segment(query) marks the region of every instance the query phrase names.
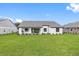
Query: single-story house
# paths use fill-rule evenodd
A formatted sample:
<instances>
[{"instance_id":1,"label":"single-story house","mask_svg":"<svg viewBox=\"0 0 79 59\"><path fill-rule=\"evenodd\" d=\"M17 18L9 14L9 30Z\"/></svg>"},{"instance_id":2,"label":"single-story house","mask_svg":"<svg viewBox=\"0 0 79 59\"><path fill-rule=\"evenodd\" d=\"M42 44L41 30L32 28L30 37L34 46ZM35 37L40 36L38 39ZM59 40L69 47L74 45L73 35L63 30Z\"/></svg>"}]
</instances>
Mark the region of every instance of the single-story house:
<instances>
[{"instance_id":1,"label":"single-story house","mask_svg":"<svg viewBox=\"0 0 79 59\"><path fill-rule=\"evenodd\" d=\"M24 21L18 26L19 30L19 34L63 34L63 28L57 23L53 21Z\"/></svg>"},{"instance_id":2,"label":"single-story house","mask_svg":"<svg viewBox=\"0 0 79 59\"><path fill-rule=\"evenodd\" d=\"M63 28L64 33L70 33L75 34L79 34L79 22L75 22L71 23L64 25L64 30Z\"/></svg>"},{"instance_id":3,"label":"single-story house","mask_svg":"<svg viewBox=\"0 0 79 59\"><path fill-rule=\"evenodd\" d=\"M10 19L0 19L0 34L6 34L10 33L17 32L17 28L14 24Z\"/></svg>"}]
</instances>

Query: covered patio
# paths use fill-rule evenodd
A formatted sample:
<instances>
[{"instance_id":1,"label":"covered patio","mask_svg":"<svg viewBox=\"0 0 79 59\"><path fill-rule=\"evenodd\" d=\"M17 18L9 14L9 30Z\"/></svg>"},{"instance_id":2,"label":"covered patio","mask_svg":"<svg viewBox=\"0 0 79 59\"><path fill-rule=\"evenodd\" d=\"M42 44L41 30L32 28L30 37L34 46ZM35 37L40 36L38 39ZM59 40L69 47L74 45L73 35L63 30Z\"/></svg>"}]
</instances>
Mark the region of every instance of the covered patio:
<instances>
[{"instance_id":1,"label":"covered patio","mask_svg":"<svg viewBox=\"0 0 79 59\"><path fill-rule=\"evenodd\" d=\"M40 30L40 28L31 28L31 33L34 34L39 34Z\"/></svg>"},{"instance_id":2,"label":"covered patio","mask_svg":"<svg viewBox=\"0 0 79 59\"><path fill-rule=\"evenodd\" d=\"M40 28L37 28L33 27L31 28L24 28L23 32L25 33L23 34L39 34L40 30Z\"/></svg>"}]
</instances>

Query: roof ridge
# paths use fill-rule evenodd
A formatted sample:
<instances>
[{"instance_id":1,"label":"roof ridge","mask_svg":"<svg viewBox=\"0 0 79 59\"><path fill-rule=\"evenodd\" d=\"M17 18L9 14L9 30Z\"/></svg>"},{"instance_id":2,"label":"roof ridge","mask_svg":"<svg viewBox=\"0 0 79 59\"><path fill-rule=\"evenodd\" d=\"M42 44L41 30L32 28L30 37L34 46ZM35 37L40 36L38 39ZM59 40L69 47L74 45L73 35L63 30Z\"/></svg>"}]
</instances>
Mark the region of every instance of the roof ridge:
<instances>
[{"instance_id":1,"label":"roof ridge","mask_svg":"<svg viewBox=\"0 0 79 59\"><path fill-rule=\"evenodd\" d=\"M5 18L0 18L0 23L2 21L9 20L11 19Z\"/></svg>"}]
</instances>

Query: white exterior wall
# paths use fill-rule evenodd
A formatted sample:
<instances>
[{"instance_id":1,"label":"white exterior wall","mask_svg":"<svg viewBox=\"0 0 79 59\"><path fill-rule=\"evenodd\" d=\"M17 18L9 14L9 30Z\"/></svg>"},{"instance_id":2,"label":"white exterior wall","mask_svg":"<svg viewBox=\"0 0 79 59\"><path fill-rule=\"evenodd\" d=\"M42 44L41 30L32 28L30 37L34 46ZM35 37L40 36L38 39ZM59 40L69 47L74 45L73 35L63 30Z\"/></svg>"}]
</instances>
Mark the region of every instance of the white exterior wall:
<instances>
[{"instance_id":1,"label":"white exterior wall","mask_svg":"<svg viewBox=\"0 0 79 59\"><path fill-rule=\"evenodd\" d=\"M6 34L10 33L17 32L17 28L13 27L0 27L0 34Z\"/></svg>"},{"instance_id":2,"label":"white exterior wall","mask_svg":"<svg viewBox=\"0 0 79 59\"><path fill-rule=\"evenodd\" d=\"M42 26L44 27L40 28L39 34L44 34L42 33L47 34L47 33L54 34L63 34L63 28L59 28L59 32L56 32L56 28L51 28L48 26ZM28 34L32 34L31 28L28 28L28 31L26 33L25 28L19 28L19 34ZM44 28L47 28L47 32L44 32ZM22 32L23 30L23 33Z\"/></svg>"},{"instance_id":3,"label":"white exterior wall","mask_svg":"<svg viewBox=\"0 0 79 59\"><path fill-rule=\"evenodd\" d=\"M39 35L40 34L44 33L45 34L49 33L49 26L44 26L41 28L40 29ZM47 28L47 32L44 32L44 28Z\"/></svg>"},{"instance_id":4,"label":"white exterior wall","mask_svg":"<svg viewBox=\"0 0 79 59\"><path fill-rule=\"evenodd\" d=\"M28 31L25 31L25 27L23 30L24 34L31 34L31 28L28 28Z\"/></svg>"},{"instance_id":5,"label":"white exterior wall","mask_svg":"<svg viewBox=\"0 0 79 59\"><path fill-rule=\"evenodd\" d=\"M49 28L49 33L52 34L56 34L56 28Z\"/></svg>"},{"instance_id":6,"label":"white exterior wall","mask_svg":"<svg viewBox=\"0 0 79 59\"><path fill-rule=\"evenodd\" d=\"M60 28L60 34L63 34L63 28Z\"/></svg>"},{"instance_id":7,"label":"white exterior wall","mask_svg":"<svg viewBox=\"0 0 79 59\"><path fill-rule=\"evenodd\" d=\"M43 34L41 33L48 34L46 33L55 34L63 34L63 28L59 28L59 32L56 32L56 28L51 28L47 26L42 26L44 27L40 28L40 30L39 34ZM47 32L44 32L44 28L47 28Z\"/></svg>"},{"instance_id":8,"label":"white exterior wall","mask_svg":"<svg viewBox=\"0 0 79 59\"><path fill-rule=\"evenodd\" d=\"M56 32L56 28L49 28L49 33L52 34L63 34L63 28L59 28L59 32Z\"/></svg>"},{"instance_id":9,"label":"white exterior wall","mask_svg":"<svg viewBox=\"0 0 79 59\"><path fill-rule=\"evenodd\" d=\"M31 28L28 28L28 31L25 31L25 28L19 28L19 34L31 34Z\"/></svg>"}]
</instances>

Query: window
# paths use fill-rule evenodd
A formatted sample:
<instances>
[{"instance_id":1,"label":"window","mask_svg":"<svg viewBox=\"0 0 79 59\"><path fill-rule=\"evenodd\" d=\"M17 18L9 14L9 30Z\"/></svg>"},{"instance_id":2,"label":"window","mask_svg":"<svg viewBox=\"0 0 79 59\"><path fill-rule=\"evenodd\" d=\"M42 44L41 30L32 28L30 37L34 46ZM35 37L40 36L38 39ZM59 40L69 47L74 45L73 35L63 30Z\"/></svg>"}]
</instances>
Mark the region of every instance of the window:
<instances>
[{"instance_id":1,"label":"window","mask_svg":"<svg viewBox=\"0 0 79 59\"><path fill-rule=\"evenodd\" d=\"M47 28L44 28L44 32L47 32Z\"/></svg>"},{"instance_id":2,"label":"window","mask_svg":"<svg viewBox=\"0 0 79 59\"><path fill-rule=\"evenodd\" d=\"M40 29L38 28L34 28L34 33L39 33Z\"/></svg>"},{"instance_id":3,"label":"window","mask_svg":"<svg viewBox=\"0 0 79 59\"><path fill-rule=\"evenodd\" d=\"M79 30L79 27L76 29Z\"/></svg>"},{"instance_id":4,"label":"window","mask_svg":"<svg viewBox=\"0 0 79 59\"><path fill-rule=\"evenodd\" d=\"M56 28L56 32L59 32L59 28Z\"/></svg>"},{"instance_id":5,"label":"window","mask_svg":"<svg viewBox=\"0 0 79 59\"><path fill-rule=\"evenodd\" d=\"M71 30L72 32L72 29Z\"/></svg>"},{"instance_id":6,"label":"window","mask_svg":"<svg viewBox=\"0 0 79 59\"><path fill-rule=\"evenodd\" d=\"M25 31L28 31L28 28L25 28Z\"/></svg>"},{"instance_id":7,"label":"window","mask_svg":"<svg viewBox=\"0 0 79 59\"><path fill-rule=\"evenodd\" d=\"M5 33L5 28L4 31Z\"/></svg>"}]
</instances>

